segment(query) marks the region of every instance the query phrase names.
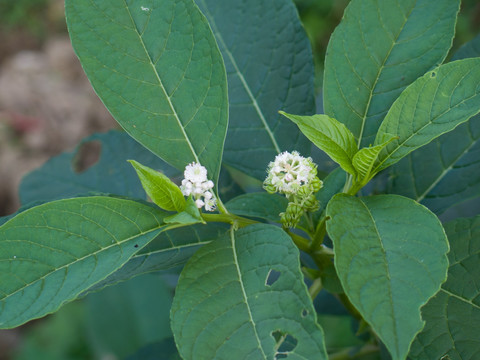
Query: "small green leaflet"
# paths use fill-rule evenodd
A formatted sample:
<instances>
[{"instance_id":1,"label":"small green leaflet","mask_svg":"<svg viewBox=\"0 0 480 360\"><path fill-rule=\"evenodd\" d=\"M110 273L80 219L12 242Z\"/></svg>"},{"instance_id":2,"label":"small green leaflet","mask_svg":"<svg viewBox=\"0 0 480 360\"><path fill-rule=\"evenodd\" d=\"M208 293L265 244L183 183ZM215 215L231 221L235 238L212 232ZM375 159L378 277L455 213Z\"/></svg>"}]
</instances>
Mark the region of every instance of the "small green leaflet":
<instances>
[{"instance_id":1,"label":"small green leaflet","mask_svg":"<svg viewBox=\"0 0 480 360\"><path fill-rule=\"evenodd\" d=\"M185 206L184 210L178 213L164 218L164 222L167 224L172 224L189 225L199 223L205 223L197 206L195 202L192 197L189 197L186 202L186 206Z\"/></svg>"},{"instance_id":2,"label":"small green leaflet","mask_svg":"<svg viewBox=\"0 0 480 360\"><path fill-rule=\"evenodd\" d=\"M168 177L161 173L141 164L134 160L128 160L135 169L145 191L152 201L161 208L170 211L175 211L180 212L184 210L186 205L185 199L179 187L171 181Z\"/></svg>"},{"instance_id":3,"label":"small green leaflet","mask_svg":"<svg viewBox=\"0 0 480 360\"><path fill-rule=\"evenodd\" d=\"M356 171L352 163L353 158L358 149L354 136L346 126L338 121L325 115L301 116L288 114L280 110L280 113L298 125L303 134L319 148L323 151L336 162L346 171L355 176Z\"/></svg>"}]
</instances>

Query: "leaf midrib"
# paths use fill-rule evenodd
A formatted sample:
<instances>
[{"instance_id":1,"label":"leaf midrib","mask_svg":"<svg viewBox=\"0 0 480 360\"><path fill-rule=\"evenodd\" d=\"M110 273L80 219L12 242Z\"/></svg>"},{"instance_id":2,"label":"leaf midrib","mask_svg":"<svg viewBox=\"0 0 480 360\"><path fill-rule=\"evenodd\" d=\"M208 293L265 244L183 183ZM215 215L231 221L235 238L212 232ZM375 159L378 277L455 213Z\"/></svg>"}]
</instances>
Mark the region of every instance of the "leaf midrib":
<instances>
[{"instance_id":1,"label":"leaf midrib","mask_svg":"<svg viewBox=\"0 0 480 360\"><path fill-rule=\"evenodd\" d=\"M267 357L263 350L259 336L257 331L256 324L253 318L247 296L246 291L244 287L241 272L238 261L235 237L235 231L232 225L230 232L230 237L232 249L232 253L234 258L234 263L237 273L238 278L242 293L244 302L246 306L250 322L251 322L253 329L258 345L258 350L259 348L265 360Z\"/></svg>"},{"instance_id":2,"label":"leaf midrib","mask_svg":"<svg viewBox=\"0 0 480 360\"><path fill-rule=\"evenodd\" d=\"M225 51L234 68L254 107L274 147L276 152L279 153L281 152L280 146L278 144L272 131L269 126L263 113L247 82L239 68L233 55L227 46L221 34L218 29L214 18L210 12L204 0L197 0L202 3L205 10L205 15L208 17L210 25L214 33L217 40L221 44Z\"/></svg>"},{"instance_id":3,"label":"leaf midrib","mask_svg":"<svg viewBox=\"0 0 480 360\"><path fill-rule=\"evenodd\" d=\"M135 235L102 248L94 252L89 253L86 255L73 261L63 265L48 272L41 277L31 282L2 298L0 298L0 302L4 302L10 297L23 290L31 286L37 282L43 280L50 275L65 268L67 268L92 256L96 256L102 252L114 247L119 246L136 238L141 236L146 235L154 231L161 229L164 225L161 224L147 231L139 233ZM139 247L138 251L142 249ZM56 230L61 230L60 228Z\"/></svg>"},{"instance_id":4,"label":"leaf midrib","mask_svg":"<svg viewBox=\"0 0 480 360\"><path fill-rule=\"evenodd\" d=\"M174 116L183 135L197 163L201 163L192 144L185 130L173 103L172 102L165 88L157 70L153 61L146 47L146 45L138 29L134 20L131 12L125 0L123 0L126 9L132 22L132 26L135 31L148 59L160 86L166 98Z\"/></svg>"},{"instance_id":5,"label":"leaf midrib","mask_svg":"<svg viewBox=\"0 0 480 360\"><path fill-rule=\"evenodd\" d=\"M397 44L397 41L401 34L407 22L409 17L413 11L417 4L416 1L409 12L405 17L405 20L399 30L395 38L393 39L392 44L388 52L384 58L382 64L380 64L374 83L370 90L370 93L363 117L360 131L358 139L358 147L360 150L364 130L371 102L373 97L373 93L387 61L391 53Z\"/></svg>"}]
</instances>

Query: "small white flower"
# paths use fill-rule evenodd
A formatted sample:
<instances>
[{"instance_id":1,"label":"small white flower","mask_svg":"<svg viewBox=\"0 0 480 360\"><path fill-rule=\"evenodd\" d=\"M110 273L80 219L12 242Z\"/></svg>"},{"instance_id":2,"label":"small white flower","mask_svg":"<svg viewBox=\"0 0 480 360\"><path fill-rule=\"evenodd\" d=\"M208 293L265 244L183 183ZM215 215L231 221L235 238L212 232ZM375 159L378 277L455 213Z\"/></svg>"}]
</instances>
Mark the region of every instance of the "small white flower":
<instances>
[{"instance_id":1,"label":"small white flower","mask_svg":"<svg viewBox=\"0 0 480 360\"><path fill-rule=\"evenodd\" d=\"M265 181L265 185L270 185L274 187L277 192L288 194L295 194L302 185L306 185L316 177L316 167L310 158L301 157L298 152L294 151L292 153L284 152L276 156L275 160L269 164L268 171L268 175Z\"/></svg>"},{"instance_id":2,"label":"small white flower","mask_svg":"<svg viewBox=\"0 0 480 360\"><path fill-rule=\"evenodd\" d=\"M197 163L192 163L188 165L187 165L185 169L184 174L185 179L190 181L193 183L202 183L206 181L207 181L207 172L206 168L201 165Z\"/></svg>"},{"instance_id":3,"label":"small white flower","mask_svg":"<svg viewBox=\"0 0 480 360\"><path fill-rule=\"evenodd\" d=\"M184 173L185 178L182 181L180 188L184 196L188 196L192 195L198 208L205 206L205 210L210 211L215 210L216 203L216 199L214 195L210 190L214 187L213 181L207 179L207 169L198 163L192 163L186 166Z\"/></svg>"}]
</instances>

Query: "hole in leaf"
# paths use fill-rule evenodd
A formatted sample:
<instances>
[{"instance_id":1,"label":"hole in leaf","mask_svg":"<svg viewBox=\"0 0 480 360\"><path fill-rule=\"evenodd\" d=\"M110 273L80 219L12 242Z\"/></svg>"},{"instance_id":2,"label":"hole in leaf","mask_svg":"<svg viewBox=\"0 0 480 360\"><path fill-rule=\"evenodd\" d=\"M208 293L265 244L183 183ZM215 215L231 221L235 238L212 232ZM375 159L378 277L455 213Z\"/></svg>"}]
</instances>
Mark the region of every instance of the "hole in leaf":
<instances>
[{"instance_id":1,"label":"hole in leaf","mask_svg":"<svg viewBox=\"0 0 480 360\"><path fill-rule=\"evenodd\" d=\"M303 308L301 315L304 319L309 313L308 310L304 309Z\"/></svg>"},{"instance_id":2,"label":"hole in leaf","mask_svg":"<svg viewBox=\"0 0 480 360\"><path fill-rule=\"evenodd\" d=\"M276 344L274 349L275 351L275 359L284 359L288 357L288 354L292 352L296 347L299 341L295 337L291 335L286 332L280 330L276 330L271 333L272 336L275 340Z\"/></svg>"},{"instance_id":3,"label":"hole in leaf","mask_svg":"<svg viewBox=\"0 0 480 360\"><path fill-rule=\"evenodd\" d=\"M437 72L432 72L431 74L431 78L435 78L437 74L435 73Z\"/></svg>"},{"instance_id":4,"label":"hole in leaf","mask_svg":"<svg viewBox=\"0 0 480 360\"><path fill-rule=\"evenodd\" d=\"M279 278L281 274L281 272L271 269L268 273L265 281L265 285L268 286L272 286Z\"/></svg>"},{"instance_id":5,"label":"hole in leaf","mask_svg":"<svg viewBox=\"0 0 480 360\"><path fill-rule=\"evenodd\" d=\"M89 168L98 162L100 158L101 150L102 145L100 141L90 141L81 144L78 148L76 153L72 161L72 166L75 173L80 173L85 172Z\"/></svg>"}]
</instances>

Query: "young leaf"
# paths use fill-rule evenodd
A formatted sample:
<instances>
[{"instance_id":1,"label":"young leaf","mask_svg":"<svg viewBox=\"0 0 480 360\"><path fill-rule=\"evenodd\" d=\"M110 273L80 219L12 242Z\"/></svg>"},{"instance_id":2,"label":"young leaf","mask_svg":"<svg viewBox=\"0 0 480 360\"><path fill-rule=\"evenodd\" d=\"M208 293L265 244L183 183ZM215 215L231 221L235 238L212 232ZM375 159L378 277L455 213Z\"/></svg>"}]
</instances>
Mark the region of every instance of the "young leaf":
<instances>
[{"instance_id":1,"label":"young leaf","mask_svg":"<svg viewBox=\"0 0 480 360\"><path fill-rule=\"evenodd\" d=\"M381 144L360 149L354 156L352 162L355 169L359 176L359 181L364 185L376 174L372 173L372 169L376 161L381 150L391 142L397 138L396 136L392 136L392 137Z\"/></svg>"},{"instance_id":2,"label":"young leaf","mask_svg":"<svg viewBox=\"0 0 480 360\"><path fill-rule=\"evenodd\" d=\"M132 158L137 160L150 167L162 170L168 177L176 177L180 172L167 164L142 146L123 131L112 130L106 133L93 135L83 139L74 151L61 154L52 158L39 168L26 175L21 181L19 193L22 205L37 201L48 201L75 196L91 192L100 192L140 199L146 199L145 193L136 174L126 160ZM87 169L78 173L75 169L75 163L78 157L82 156L82 147L93 142L100 146L100 156L97 162Z\"/></svg>"},{"instance_id":3,"label":"young leaf","mask_svg":"<svg viewBox=\"0 0 480 360\"><path fill-rule=\"evenodd\" d=\"M341 23L335 30L329 42L325 59L324 94L324 105L326 114L344 123L353 133L359 144L363 147L371 144L383 118L392 104L405 87L434 67L442 63L451 47L460 0L419 1L415 0L352 0L346 10Z\"/></svg>"},{"instance_id":4,"label":"young leaf","mask_svg":"<svg viewBox=\"0 0 480 360\"><path fill-rule=\"evenodd\" d=\"M480 358L480 300L480 216L469 219L459 219L447 224L445 228L451 245L451 249L448 255L450 263L447 280L435 297L430 300L422 309L422 316L426 323L425 327L415 340L409 355L412 360L429 359L472 360Z\"/></svg>"},{"instance_id":5,"label":"young leaf","mask_svg":"<svg viewBox=\"0 0 480 360\"><path fill-rule=\"evenodd\" d=\"M286 150L296 150L305 156L309 155L310 143L299 131L297 127L278 114L279 108L292 113L311 114L315 113L313 60L310 43L300 22L296 8L291 0L221 0L197 0L198 5L209 21L224 59L228 78L230 116L229 125L225 146L224 161L231 166L261 180L265 179L265 170L269 162L280 152Z\"/></svg>"},{"instance_id":6,"label":"young leaf","mask_svg":"<svg viewBox=\"0 0 480 360\"><path fill-rule=\"evenodd\" d=\"M38 206L21 213L0 227L0 328L10 328L55 311L63 304L74 299L82 292L103 279L126 263L135 253L160 233L164 226L163 221L164 213L150 206L133 201L106 197L86 197L56 201Z\"/></svg>"},{"instance_id":7,"label":"young leaf","mask_svg":"<svg viewBox=\"0 0 480 360\"><path fill-rule=\"evenodd\" d=\"M315 310L309 296L300 270L299 253L289 237L280 229L271 225L257 224L235 231L231 229L228 235L205 246L196 253L187 264L180 277L171 311L172 328L180 354L185 359L224 359L231 358L233 353L237 359L270 359L288 356L297 359L327 359L322 331L317 323ZM288 352L282 354L282 342L290 338L294 343Z\"/></svg>"},{"instance_id":8,"label":"young leaf","mask_svg":"<svg viewBox=\"0 0 480 360\"><path fill-rule=\"evenodd\" d=\"M430 142L441 135L450 131L480 111L480 58L460 60L443 65L421 77L406 89L402 93L392 106L379 129L374 145L378 145L383 142L386 135L395 134L400 137L387 146L379 155L375 169L377 172L394 164L414 150Z\"/></svg>"},{"instance_id":9,"label":"young leaf","mask_svg":"<svg viewBox=\"0 0 480 360\"><path fill-rule=\"evenodd\" d=\"M168 177L161 173L141 164L134 160L128 160L135 169L145 191L152 201L161 208L170 211L175 211L180 212L184 210L186 206L186 201L179 187L171 181Z\"/></svg>"},{"instance_id":10,"label":"young leaf","mask_svg":"<svg viewBox=\"0 0 480 360\"><path fill-rule=\"evenodd\" d=\"M420 316L420 309L439 289L445 280L448 266L447 255L449 245L440 221L429 210L409 199L394 195L385 195L359 198L343 194L338 194L332 198L327 207L327 214L331 219L327 221L327 231L334 243L335 259L335 267L348 298L372 327L389 350L393 360L402 360L406 358L411 343L424 324Z\"/></svg>"},{"instance_id":11,"label":"young leaf","mask_svg":"<svg viewBox=\"0 0 480 360\"><path fill-rule=\"evenodd\" d=\"M346 126L336 120L325 115L301 116L288 114L282 111L280 113L294 122L307 137L311 141L319 148L325 152L329 157L340 165L344 170L353 175L357 174L352 163L353 157L357 151L357 144L353 135Z\"/></svg>"},{"instance_id":12,"label":"young leaf","mask_svg":"<svg viewBox=\"0 0 480 360\"><path fill-rule=\"evenodd\" d=\"M227 87L225 69L221 55L207 21L192 0L167 0L160 2L149 0L143 2L129 1L106 2L98 0L66 0L66 11L67 23L73 46L95 90L114 117L127 132L144 146L178 169L183 169L189 162L198 162L207 168L209 174L215 183L219 172L228 119Z\"/></svg>"},{"instance_id":13,"label":"young leaf","mask_svg":"<svg viewBox=\"0 0 480 360\"><path fill-rule=\"evenodd\" d=\"M167 224L178 224L187 225L199 223L205 223L196 204L192 197L189 197L185 204L184 210L178 213L164 218L164 222Z\"/></svg>"}]
</instances>

